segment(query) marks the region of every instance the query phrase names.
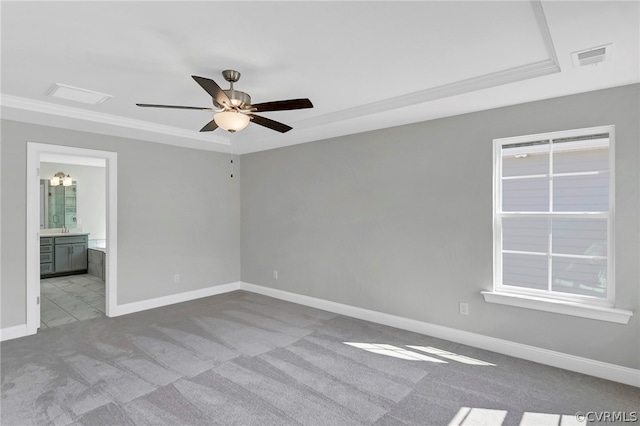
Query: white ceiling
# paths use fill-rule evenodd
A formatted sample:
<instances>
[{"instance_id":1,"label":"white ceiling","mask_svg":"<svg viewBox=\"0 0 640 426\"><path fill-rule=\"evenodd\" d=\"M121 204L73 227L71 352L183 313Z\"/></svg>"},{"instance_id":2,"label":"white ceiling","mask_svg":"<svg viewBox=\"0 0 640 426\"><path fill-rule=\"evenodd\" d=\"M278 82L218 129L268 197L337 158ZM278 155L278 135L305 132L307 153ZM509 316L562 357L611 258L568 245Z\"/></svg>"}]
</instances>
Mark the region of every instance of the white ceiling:
<instances>
[{"instance_id":1,"label":"white ceiling","mask_svg":"<svg viewBox=\"0 0 640 426\"><path fill-rule=\"evenodd\" d=\"M3 118L224 152L245 153L497 107L640 82L640 1L513 1L340 1L221 1L63 2L1 1L2 26L1 83ZM227 89L221 70L231 68L243 73L235 88L249 93L254 103L308 96L314 104L314 109L263 113L267 117L291 125L294 129L284 135L254 124L233 135L220 130L203 133L197 131L211 119L211 112L139 108L135 102L210 107L212 99L192 80L191 74L211 78ZM45 95L55 82L113 95L107 102L94 106L51 98ZM595 66L574 69L570 53L611 43L613 47L612 61Z\"/></svg>"}]
</instances>

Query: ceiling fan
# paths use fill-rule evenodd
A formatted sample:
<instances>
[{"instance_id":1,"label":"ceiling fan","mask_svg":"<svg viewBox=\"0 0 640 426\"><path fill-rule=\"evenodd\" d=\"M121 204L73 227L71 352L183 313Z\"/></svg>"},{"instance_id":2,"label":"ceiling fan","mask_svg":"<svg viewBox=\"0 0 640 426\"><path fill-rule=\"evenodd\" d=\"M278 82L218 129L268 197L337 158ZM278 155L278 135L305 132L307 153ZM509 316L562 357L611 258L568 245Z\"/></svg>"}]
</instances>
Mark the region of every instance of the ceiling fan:
<instances>
[{"instance_id":1,"label":"ceiling fan","mask_svg":"<svg viewBox=\"0 0 640 426\"><path fill-rule=\"evenodd\" d=\"M314 106L308 98L275 101L255 104L251 104L251 97L246 93L234 89L234 83L240 79L240 72L233 70L223 70L222 74L225 80L230 83L230 88L226 90L221 89L213 80L203 77L191 76L205 91L211 95L213 103L216 108L169 105L143 104L139 103L135 104L140 107L170 108L179 109L207 110L215 112L212 120L203 127L200 132L212 131L219 127L232 133L242 130L252 121L256 124L284 133L292 129L291 126L254 114L254 112L278 111L310 108Z\"/></svg>"}]
</instances>

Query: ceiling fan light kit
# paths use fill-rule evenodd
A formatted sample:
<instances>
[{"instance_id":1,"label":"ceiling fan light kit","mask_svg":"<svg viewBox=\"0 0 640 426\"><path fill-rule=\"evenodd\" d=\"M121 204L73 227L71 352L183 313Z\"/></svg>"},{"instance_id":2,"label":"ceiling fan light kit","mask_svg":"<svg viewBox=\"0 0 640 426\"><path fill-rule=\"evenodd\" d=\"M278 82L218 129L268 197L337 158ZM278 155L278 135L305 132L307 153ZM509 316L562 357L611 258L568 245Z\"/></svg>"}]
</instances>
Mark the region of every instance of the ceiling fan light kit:
<instances>
[{"instance_id":1,"label":"ceiling fan light kit","mask_svg":"<svg viewBox=\"0 0 640 426\"><path fill-rule=\"evenodd\" d=\"M138 103L137 106L144 107L203 110L214 111L213 119L202 128L200 132L212 131L219 127L231 133L243 130L251 122L284 133L292 129L288 125L254 114L254 112L279 111L312 108L313 104L308 98L275 101L256 104L251 104L251 97L246 93L234 89L234 83L238 81L241 74L235 70L223 70L222 75L230 84L230 88L226 90L221 89L213 80L196 76L191 76L212 98L212 102L218 109L203 107L197 107L170 105L142 104Z\"/></svg>"},{"instance_id":2,"label":"ceiling fan light kit","mask_svg":"<svg viewBox=\"0 0 640 426\"><path fill-rule=\"evenodd\" d=\"M232 133L242 130L247 127L250 121L250 117L249 116L236 111L222 111L214 114L214 120L217 125L224 130L228 131Z\"/></svg>"}]
</instances>

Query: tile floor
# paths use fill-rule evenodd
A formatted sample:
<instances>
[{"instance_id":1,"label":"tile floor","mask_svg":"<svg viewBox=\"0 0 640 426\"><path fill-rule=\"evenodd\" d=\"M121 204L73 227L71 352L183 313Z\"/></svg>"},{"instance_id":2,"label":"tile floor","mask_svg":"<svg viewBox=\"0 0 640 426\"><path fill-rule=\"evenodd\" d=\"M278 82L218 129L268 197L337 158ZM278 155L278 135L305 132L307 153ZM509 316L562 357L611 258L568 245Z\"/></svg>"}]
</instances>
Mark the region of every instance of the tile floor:
<instances>
[{"instance_id":1,"label":"tile floor","mask_svg":"<svg viewBox=\"0 0 640 426\"><path fill-rule=\"evenodd\" d=\"M87 274L75 275L41 279L41 328L49 328L93 318L105 317L105 283L98 277Z\"/></svg>"}]
</instances>

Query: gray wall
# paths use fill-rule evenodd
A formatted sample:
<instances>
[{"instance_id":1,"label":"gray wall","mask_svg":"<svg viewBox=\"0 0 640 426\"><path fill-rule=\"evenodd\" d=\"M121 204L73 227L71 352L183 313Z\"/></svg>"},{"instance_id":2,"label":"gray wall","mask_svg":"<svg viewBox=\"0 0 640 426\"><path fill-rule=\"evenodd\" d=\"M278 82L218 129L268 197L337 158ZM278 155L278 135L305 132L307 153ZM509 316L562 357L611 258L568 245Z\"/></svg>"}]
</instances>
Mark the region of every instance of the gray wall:
<instances>
[{"instance_id":1,"label":"gray wall","mask_svg":"<svg viewBox=\"0 0 640 426\"><path fill-rule=\"evenodd\" d=\"M640 369L640 222L640 172L639 85L633 85L272 150L242 156L241 178L229 178L229 155L2 120L1 159L1 328L25 323L25 271L26 141L32 141L118 152L118 304L123 304L239 280L576 355ZM616 124L616 256L617 306L636 312L627 326L485 303L479 293L492 287L492 142L494 138L594 126ZM469 317L457 315L460 300L470 303ZM174 272L183 275L181 284L172 284ZM279 280L272 279L272 269L279 269Z\"/></svg>"},{"instance_id":2,"label":"gray wall","mask_svg":"<svg viewBox=\"0 0 640 426\"><path fill-rule=\"evenodd\" d=\"M242 281L531 345L633 368L640 368L639 201L640 174L639 84L470 114L255 153L242 156L241 204L242 208ZM636 312L627 325L485 303L479 291L492 289L492 139L497 138L610 124L616 125L616 306ZM469 302L470 316L458 315L458 302ZM272 278L273 269L280 271L278 281Z\"/></svg>"},{"instance_id":3,"label":"gray wall","mask_svg":"<svg viewBox=\"0 0 640 426\"><path fill-rule=\"evenodd\" d=\"M25 324L26 261L25 224L26 190L26 163L27 141L118 152L118 305L238 281L240 277L240 228L239 179L229 177L229 155L141 141L2 120L1 137L1 246L1 328ZM181 284L173 284L173 273L181 273Z\"/></svg>"}]
</instances>

